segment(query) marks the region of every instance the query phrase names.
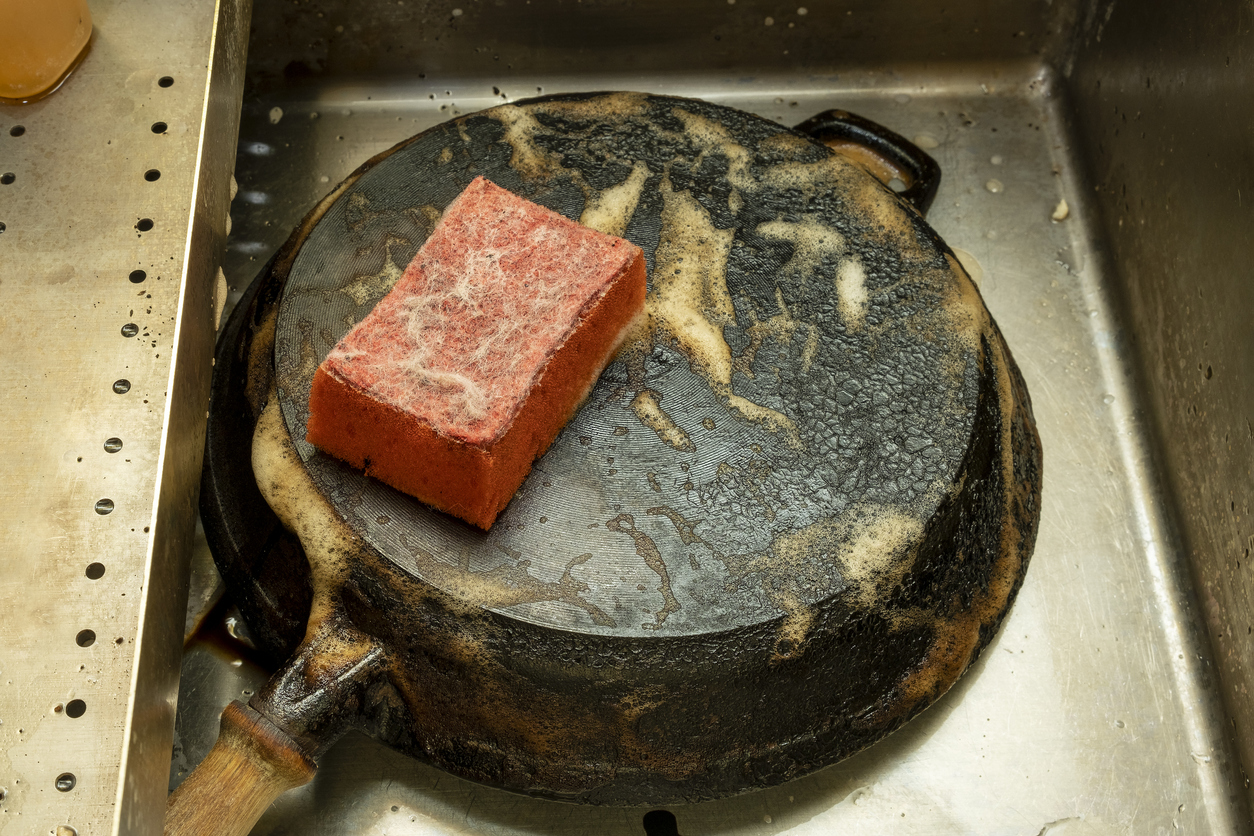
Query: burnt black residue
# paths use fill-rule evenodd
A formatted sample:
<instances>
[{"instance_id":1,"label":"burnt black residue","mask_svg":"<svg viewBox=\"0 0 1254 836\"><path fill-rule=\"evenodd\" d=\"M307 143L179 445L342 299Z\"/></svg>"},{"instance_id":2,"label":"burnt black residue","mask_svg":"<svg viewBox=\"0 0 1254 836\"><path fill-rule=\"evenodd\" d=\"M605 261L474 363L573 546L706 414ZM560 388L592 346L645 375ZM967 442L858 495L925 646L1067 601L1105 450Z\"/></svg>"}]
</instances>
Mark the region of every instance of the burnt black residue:
<instances>
[{"instance_id":1,"label":"burnt black residue","mask_svg":"<svg viewBox=\"0 0 1254 836\"><path fill-rule=\"evenodd\" d=\"M731 155L707 150L686 133L679 109L726 126L751 153L751 173L785 162L823 161L830 152L766 120L702 103L664 97L634 98L621 116L551 106L600 101L588 94L525 104L541 127L533 141L557 165L543 174L517 172L503 120L489 112L437 127L364 165L342 189L370 188L370 202L322 206L336 233L384 241L373 227L418 206L443 207L477 174L576 218L588 192L622 183L639 160L651 171L625 233L652 260L662 233L663 187L689 193L718 229L735 229L726 278L737 319L723 333L734 354L756 346L752 367L735 372L733 391L796 422L801 448L728 409L703 426L691 421L695 453L670 451L639 475L643 500L588 520L572 540L597 532L627 543L652 573L645 610L595 623L593 610L552 598L592 624L545 625L463 598L424 579L409 564L364 546L307 626L312 596L303 550L262 502L247 462L252 432L273 368L256 362L274 338L275 309L317 218L311 214L237 307L218 350L202 502L211 547L261 650L276 661L294 650L307 628L314 641L253 704L281 718L310 751L319 751L347 727L359 727L403 751L466 778L534 795L593 803L654 804L711 799L797 777L853 753L888 734L941 695L990 639L1023 577L1039 517L1040 455L1026 392L995 327L984 323L976 340L944 331L941 309L953 300L944 244L914 215L902 226L911 246L901 247L841 189L734 194ZM838 542L823 552L815 601L789 601L759 562L772 559L771 539L833 517L862 502L917 522L922 535L872 595L841 584ZM628 423L631 386L647 384L662 393L663 410L682 403L711 415L721 404L675 345L659 344L633 368L612 366L592 397L609 429ZM833 289L841 255L819 257L806 280L783 280L795 246L755 231L765 222L797 222L805 215L841 235L866 272L865 321L846 323ZM694 611L724 612L744 604L739 622L676 636L666 630ZM747 429L752 435L700 475L701 456L721 433ZM753 340L751 323L786 315L802 323L789 339ZM630 469L630 444L651 436L633 429L629 437L608 429L617 471ZM355 507L340 516L369 535L365 520L388 519L387 528L404 528L394 509L383 516ZM818 358L807 367L800 360L812 332ZM317 279L330 288L350 275L331 272ZM578 571L594 578L595 554Z\"/></svg>"},{"instance_id":2,"label":"burnt black residue","mask_svg":"<svg viewBox=\"0 0 1254 836\"><path fill-rule=\"evenodd\" d=\"M223 579L248 621L257 650L271 668L286 659L304 634L313 592L299 542L284 529L258 490L252 471L250 454L254 427L260 412L249 399L250 376L269 377L269 369L252 366L248 351L260 333L263 343L273 336L265 332L265 310L273 310L277 296L275 283L253 282L231 314L216 351L201 489L201 513L206 535Z\"/></svg>"}]
</instances>

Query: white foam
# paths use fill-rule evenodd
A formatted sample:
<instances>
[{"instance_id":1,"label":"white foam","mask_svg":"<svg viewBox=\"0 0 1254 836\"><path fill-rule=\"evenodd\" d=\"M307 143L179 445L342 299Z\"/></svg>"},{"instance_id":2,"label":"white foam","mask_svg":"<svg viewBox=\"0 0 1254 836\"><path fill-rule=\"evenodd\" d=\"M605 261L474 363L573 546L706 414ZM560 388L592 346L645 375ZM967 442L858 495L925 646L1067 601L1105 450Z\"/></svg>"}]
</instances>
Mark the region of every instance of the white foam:
<instances>
[{"instance_id":1,"label":"white foam","mask_svg":"<svg viewBox=\"0 0 1254 836\"><path fill-rule=\"evenodd\" d=\"M865 271L859 258L852 256L841 262L837 275L836 282L838 305L847 324L854 330L860 329L865 319L868 299Z\"/></svg>"}]
</instances>

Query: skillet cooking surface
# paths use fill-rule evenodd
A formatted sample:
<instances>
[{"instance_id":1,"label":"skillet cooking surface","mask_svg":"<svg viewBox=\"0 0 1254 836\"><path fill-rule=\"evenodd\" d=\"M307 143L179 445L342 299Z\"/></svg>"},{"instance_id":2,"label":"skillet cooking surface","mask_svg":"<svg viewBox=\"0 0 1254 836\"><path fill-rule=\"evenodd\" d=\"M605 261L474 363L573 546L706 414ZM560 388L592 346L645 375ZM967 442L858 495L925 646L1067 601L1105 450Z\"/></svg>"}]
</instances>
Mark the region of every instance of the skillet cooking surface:
<instances>
[{"instance_id":1,"label":"skillet cooking surface","mask_svg":"<svg viewBox=\"0 0 1254 836\"><path fill-rule=\"evenodd\" d=\"M432 585L522 622L591 634L682 636L772 625L783 653L802 642L815 605L826 601L892 615L919 605L901 590L903 575L961 485L983 396L992 398L985 343L991 328L976 293L930 228L892 192L818 143L750 114L691 100L617 94L564 97L495 108L427 131L383 160L344 191L309 235L291 268L278 320L275 357L283 416L311 476L353 530L394 565ZM649 266L648 324L627 344L488 534L433 510L321 453L304 441L311 375L333 345L392 287L448 203L478 174L565 215L641 245ZM929 598L987 584L985 560L947 573ZM966 535L997 541L996 525Z\"/></svg>"}]
</instances>

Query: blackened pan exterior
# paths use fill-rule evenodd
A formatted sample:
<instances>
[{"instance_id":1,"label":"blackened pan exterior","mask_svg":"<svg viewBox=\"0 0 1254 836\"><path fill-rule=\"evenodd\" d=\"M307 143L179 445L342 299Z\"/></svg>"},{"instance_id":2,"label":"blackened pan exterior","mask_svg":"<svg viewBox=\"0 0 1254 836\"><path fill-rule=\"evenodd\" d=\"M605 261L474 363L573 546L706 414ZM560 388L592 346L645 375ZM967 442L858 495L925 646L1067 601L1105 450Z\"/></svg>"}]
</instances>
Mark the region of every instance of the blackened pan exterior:
<instances>
[{"instance_id":1,"label":"blackened pan exterior","mask_svg":"<svg viewBox=\"0 0 1254 836\"><path fill-rule=\"evenodd\" d=\"M278 659L294 646L317 587L320 597L301 653L254 702L315 754L348 725L360 726L393 746L472 780L550 797L604 803L654 803L712 798L785 781L853 753L892 731L942 694L989 642L1023 578L1039 515L1040 452L1026 391L1000 334L985 315L970 355L975 373L963 391L969 411L963 450L949 475L956 488L940 499L919 524L899 569L877 575L870 587L849 584L807 605L803 630L766 595L762 617L676 635L562 629L476 602L377 554L347 523L341 541L359 544L320 580L305 569L299 547L260 501L244 451L274 380L270 362L279 297L303 242L323 212L388 153L364 166L306 219L237 309L219 347L204 491L206 529L225 576L265 650ZM949 252L921 221L909 220L940 259ZM636 532L634 515L605 521ZM318 662L313 655L330 649L341 663Z\"/></svg>"}]
</instances>

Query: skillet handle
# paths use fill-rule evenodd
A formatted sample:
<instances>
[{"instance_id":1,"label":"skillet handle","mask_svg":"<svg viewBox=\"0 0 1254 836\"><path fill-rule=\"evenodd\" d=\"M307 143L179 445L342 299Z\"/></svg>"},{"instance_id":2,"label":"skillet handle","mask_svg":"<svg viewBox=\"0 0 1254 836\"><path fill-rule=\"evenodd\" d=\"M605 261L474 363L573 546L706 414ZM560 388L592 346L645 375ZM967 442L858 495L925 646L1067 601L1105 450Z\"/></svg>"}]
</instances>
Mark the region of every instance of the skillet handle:
<instances>
[{"instance_id":1,"label":"skillet handle","mask_svg":"<svg viewBox=\"0 0 1254 836\"><path fill-rule=\"evenodd\" d=\"M284 792L307 783L316 773L316 764L290 737L260 713L238 701L234 701L223 711L219 738L205 759L168 799L164 836L246 836L270 804Z\"/></svg>"},{"instance_id":2,"label":"skillet handle","mask_svg":"<svg viewBox=\"0 0 1254 836\"><path fill-rule=\"evenodd\" d=\"M941 179L941 169L932 157L904 137L872 121L847 111L833 109L818 114L795 126L795 130L804 133L863 163L885 184L895 176L907 186L899 195L925 216L936 195ZM873 156L872 160L866 160L867 151Z\"/></svg>"}]
</instances>

